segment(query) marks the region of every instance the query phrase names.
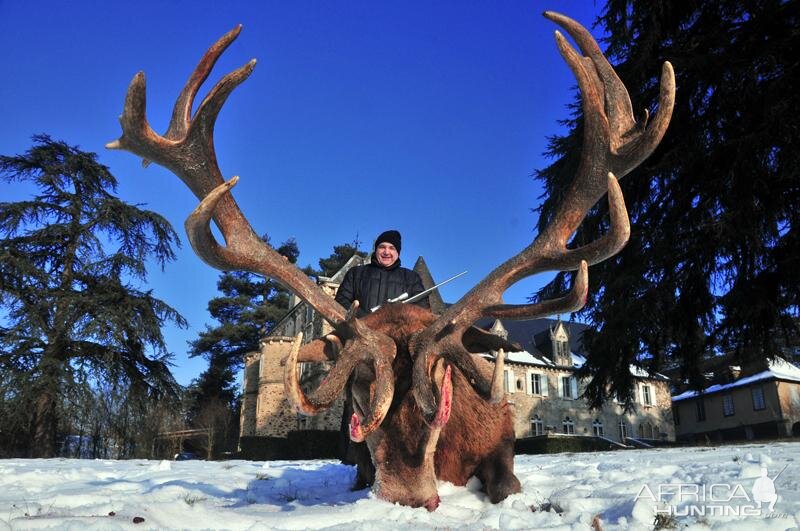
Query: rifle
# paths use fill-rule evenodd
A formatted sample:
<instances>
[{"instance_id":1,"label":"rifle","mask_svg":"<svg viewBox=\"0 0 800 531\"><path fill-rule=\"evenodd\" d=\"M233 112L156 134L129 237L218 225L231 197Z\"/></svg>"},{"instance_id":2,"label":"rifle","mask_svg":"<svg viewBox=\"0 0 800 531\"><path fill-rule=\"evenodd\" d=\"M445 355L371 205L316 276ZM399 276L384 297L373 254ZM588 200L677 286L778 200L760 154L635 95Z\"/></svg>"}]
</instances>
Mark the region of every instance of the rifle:
<instances>
[{"instance_id":1,"label":"rifle","mask_svg":"<svg viewBox=\"0 0 800 531\"><path fill-rule=\"evenodd\" d=\"M410 297L406 291L393 299L389 299L383 304L390 303L400 302L403 303L410 303L419 300L437 288L467 273L467 271L463 271L415 295ZM382 306L382 304L370 309L370 312L374 312Z\"/></svg>"}]
</instances>

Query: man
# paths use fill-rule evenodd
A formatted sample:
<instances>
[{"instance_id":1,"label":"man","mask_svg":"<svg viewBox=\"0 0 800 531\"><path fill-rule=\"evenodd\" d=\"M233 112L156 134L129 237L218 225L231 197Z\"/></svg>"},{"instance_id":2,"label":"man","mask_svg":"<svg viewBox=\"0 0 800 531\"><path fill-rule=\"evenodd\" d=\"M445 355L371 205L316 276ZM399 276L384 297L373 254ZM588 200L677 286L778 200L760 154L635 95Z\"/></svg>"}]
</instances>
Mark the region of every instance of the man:
<instances>
[{"instance_id":1,"label":"man","mask_svg":"<svg viewBox=\"0 0 800 531\"><path fill-rule=\"evenodd\" d=\"M415 271L400 266L401 236L397 230L388 230L379 235L375 241L373 253L368 264L351 268L346 274L337 292L335 300L348 310L354 301L359 301L359 308L356 316L361 317L369 313L372 308L384 304L406 292L410 298L424 290L421 279ZM413 303L429 309L428 298L426 297Z\"/></svg>"},{"instance_id":2,"label":"man","mask_svg":"<svg viewBox=\"0 0 800 531\"><path fill-rule=\"evenodd\" d=\"M351 268L346 274L335 296L336 301L349 310L354 301L358 301L359 305L356 317L361 317L368 314L372 308L385 304L389 301L405 293L410 297L424 291L421 279L416 272L400 266L401 234L396 230L388 230L379 235L375 241L372 255L368 264ZM366 443L353 443L349 438L349 421L353 412L351 391L348 384L345 396L339 443L341 457L344 464L357 464L357 474L353 489L359 490L373 484L375 471ZM413 303L428 308L429 304L427 296Z\"/></svg>"}]
</instances>

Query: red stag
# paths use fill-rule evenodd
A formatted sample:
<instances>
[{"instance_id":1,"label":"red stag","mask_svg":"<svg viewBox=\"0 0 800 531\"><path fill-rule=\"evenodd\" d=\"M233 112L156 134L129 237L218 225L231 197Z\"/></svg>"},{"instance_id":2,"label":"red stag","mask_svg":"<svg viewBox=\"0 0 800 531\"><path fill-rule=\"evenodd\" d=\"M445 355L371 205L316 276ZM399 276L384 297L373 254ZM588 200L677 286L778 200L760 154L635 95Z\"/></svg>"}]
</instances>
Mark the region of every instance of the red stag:
<instances>
[{"instance_id":1,"label":"red stag","mask_svg":"<svg viewBox=\"0 0 800 531\"><path fill-rule=\"evenodd\" d=\"M585 123L581 165L550 225L525 249L498 267L439 317L414 305L390 304L360 319L349 314L308 277L261 240L253 230L229 192L239 178L224 181L216 161L213 140L214 122L229 94L253 72L255 60L223 77L191 116L195 96L221 54L239 34L241 26L227 33L206 52L177 99L166 134L160 136L151 129L145 116L145 80L140 71L131 82L120 119L123 135L106 147L126 150L166 167L179 176L202 202L185 222L192 248L207 264L222 270L246 270L279 280L309 304L335 327L335 333L302 346L299 336L286 364L285 383L289 399L299 412L312 415L329 406L348 385L354 412L350 424L350 438L357 442L365 441L371 460L367 473L379 498L433 510L438 506L437 478L463 486L473 474L479 478L493 504L520 490L520 484L513 472L513 417L502 391L503 354L501 348L494 367L474 353L502 347L503 343L471 326L480 318L530 319L578 310L584 304L588 285L588 266L615 255L629 237L629 221L618 181L651 154L664 135L672 113L675 90L673 68L665 61L662 70L658 112L650 123L635 121L628 92L588 31L572 19L551 11L543 15L561 26L577 42L581 55L556 31L560 52L579 82ZM562 298L521 305L504 305L501 294L516 281L540 272L577 270L572 290ZM567 249L568 242L590 208L608 192L611 231L601 239L579 248ZM335 360L328 377L308 396L299 387L297 362ZM224 237L225 246L216 242L209 227L212 217Z\"/></svg>"}]
</instances>

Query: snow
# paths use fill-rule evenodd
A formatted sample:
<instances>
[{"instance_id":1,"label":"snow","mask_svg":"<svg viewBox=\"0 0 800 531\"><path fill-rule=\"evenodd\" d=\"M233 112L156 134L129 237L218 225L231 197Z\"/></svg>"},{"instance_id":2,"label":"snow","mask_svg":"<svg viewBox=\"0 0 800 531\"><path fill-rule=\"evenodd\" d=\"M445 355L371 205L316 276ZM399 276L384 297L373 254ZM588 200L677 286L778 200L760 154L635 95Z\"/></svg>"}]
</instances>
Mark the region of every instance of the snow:
<instances>
[{"instance_id":1,"label":"snow","mask_svg":"<svg viewBox=\"0 0 800 531\"><path fill-rule=\"evenodd\" d=\"M521 364L532 365L543 367L556 368L555 364L547 358L543 356L541 357L535 356L524 349L523 351L507 352L506 357L507 361ZM641 378L658 378L668 380L667 377L659 373L654 376L644 369L631 364L630 371L632 375ZM581 368L587 361L585 357L570 351L574 368ZM493 360L495 355L488 353L481 355L488 360Z\"/></svg>"},{"instance_id":2,"label":"snow","mask_svg":"<svg viewBox=\"0 0 800 531\"><path fill-rule=\"evenodd\" d=\"M768 363L768 370L744 377L727 384L718 384L710 386L702 391L703 394L708 394L750 384L758 381L772 379L777 379L796 382L800 382L800 368L789 362L780 358L776 358ZM679 401L698 396L698 391L687 391L671 398L673 402Z\"/></svg>"},{"instance_id":3,"label":"snow","mask_svg":"<svg viewBox=\"0 0 800 531\"><path fill-rule=\"evenodd\" d=\"M546 358L540 358L533 355L528 352L523 350L524 351L512 352L508 352L505 359L510 362L533 365L551 367L555 365ZM487 354L488 358L492 360L493 356Z\"/></svg>"},{"instance_id":4,"label":"snow","mask_svg":"<svg viewBox=\"0 0 800 531\"><path fill-rule=\"evenodd\" d=\"M604 529L653 529L654 506L667 507L639 494L645 484L655 494L660 487L704 489L714 485L743 486L729 505L747 504L743 492L752 499L752 486L764 465L772 478L788 465L774 484L779 497L773 513L758 515L712 514L674 517L679 528L700 529L780 530L796 528L800 522L800 443L771 442L762 444L517 456L514 467L524 490L495 505L488 502L475 478L464 488L440 482L441 506L434 512L395 505L378 499L368 490L350 492L354 469L334 461L181 461L113 460L23 459L0 460L0 529L327 529L356 530L393 529L414 530L438 528L461 529L587 529L598 514ZM677 508L705 505L684 500Z\"/></svg>"}]
</instances>

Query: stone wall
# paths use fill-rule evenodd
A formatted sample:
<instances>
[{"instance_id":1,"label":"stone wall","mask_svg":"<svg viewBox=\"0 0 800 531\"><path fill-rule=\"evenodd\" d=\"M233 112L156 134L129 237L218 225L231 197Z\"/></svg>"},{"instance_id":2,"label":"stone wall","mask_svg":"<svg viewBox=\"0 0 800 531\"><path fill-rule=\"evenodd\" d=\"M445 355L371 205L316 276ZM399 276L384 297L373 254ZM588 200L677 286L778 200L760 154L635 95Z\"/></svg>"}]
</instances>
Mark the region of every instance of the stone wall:
<instances>
[{"instance_id":1,"label":"stone wall","mask_svg":"<svg viewBox=\"0 0 800 531\"><path fill-rule=\"evenodd\" d=\"M300 430L339 430L344 402L341 397L328 409L313 417L307 417L296 413L287 401L284 389L283 378L284 367L280 365L281 359L288 356L294 338L285 336L270 336L261 341L261 352L248 354L245 359L244 393L242 407L240 436L245 437L286 437L290 432ZM301 379L304 389L315 387L330 368L327 364L301 364Z\"/></svg>"},{"instance_id":2,"label":"stone wall","mask_svg":"<svg viewBox=\"0 0 800 531\"><path fill-rule=\"evenodd\" d=\"M784 430L787 435L800 436L800 385L796 382L780 381L776 383L784 425Z\"/></svg>"},{"instance_id":3,"label":"stone wall","mask_svg":"<svg viewBox=\"0 0 800 531\"><path fill-rule=\"evenodd\" d=\"M562 377L573 377L573 372L567 369L520 365L506 362L506 369L513 371L513 376L507 376L512 392L507 393L507 399L513 406L516 438L535 436L532 420L536 415L541 422L545 432L554 433L564 433L564 421L572 421L574 435L594 435L594 425L599 422L602 427L602 435L615 441L624 442L619 425L621 421L625 423L627 437L675 441L675 433L671 410L671 399L667 382L653 379L637 379L637 386L650 385L651 405L644 405L640 391L636 393L637 403L633 412L626 413L620 403L614 401L607 403L601 410L590 410L585 400L564 395L581 396L586 382L576 382L574 390L571 385L568 393L563 393L560 383ZM535 393L529 381L532 374L540 375L540 393ZM545 376L548 389L544 392Z\"/></svg>"}]
</instances>

